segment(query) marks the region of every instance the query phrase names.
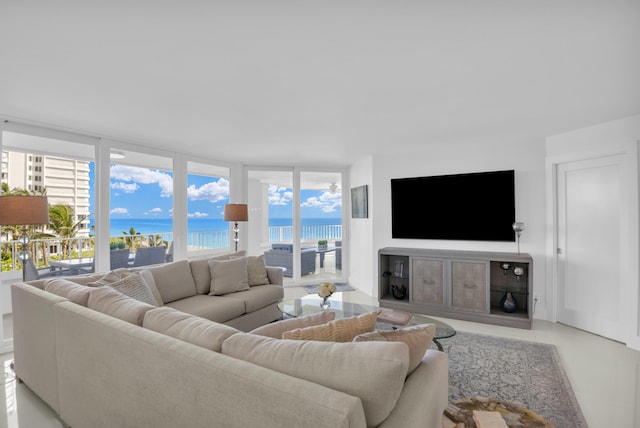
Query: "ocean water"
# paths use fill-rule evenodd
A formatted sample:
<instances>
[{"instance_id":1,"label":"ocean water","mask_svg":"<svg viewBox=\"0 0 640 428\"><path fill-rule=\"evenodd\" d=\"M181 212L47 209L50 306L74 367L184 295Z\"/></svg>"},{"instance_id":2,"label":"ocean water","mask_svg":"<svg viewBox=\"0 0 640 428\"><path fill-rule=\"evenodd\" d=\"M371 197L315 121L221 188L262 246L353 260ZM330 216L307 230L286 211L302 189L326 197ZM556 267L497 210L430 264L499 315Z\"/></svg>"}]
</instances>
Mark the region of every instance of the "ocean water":
<instances>
[{"instance_id":1,"label":"ocean water","mask_svg":"<svg viewBox=\"0 0 640 428\"><path fill-rule=\"evenodd\" d=\"M127 235L131 227L141 234L159 234L173 232L172 218L110 218L110 236L122 236L124 231ZM190 218L188 221L188 228L189 232L218 230L227 231L229 226L228 222L221 219L199 218ZM302 218L302 226L321 225L337 225L341 224L341 218ZM292 219L288 218L274 218L269 220L269 226L292 226Z\"/></svg>"}]
</instances>

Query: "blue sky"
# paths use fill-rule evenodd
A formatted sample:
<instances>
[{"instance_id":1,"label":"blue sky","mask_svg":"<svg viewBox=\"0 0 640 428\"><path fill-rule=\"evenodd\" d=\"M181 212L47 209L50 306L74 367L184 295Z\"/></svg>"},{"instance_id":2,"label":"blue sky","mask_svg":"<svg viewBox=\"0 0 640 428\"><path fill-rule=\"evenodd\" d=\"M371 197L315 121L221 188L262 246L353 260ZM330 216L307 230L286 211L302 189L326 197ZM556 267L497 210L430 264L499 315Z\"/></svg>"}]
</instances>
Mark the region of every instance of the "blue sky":
<instances>
[{"instance_id":1,"label":"blue sky","mask_svg":"<svg viewBox=\"0 0 640 428\"><path fill-rule=\"evenodd\" d=\"M160 170L117 165L111 165L111 218L170 218L172 214L173 195L172 184L172 173ZM188 175L188 216L196 218L222 218L223 208L228 201L229 183L227 179L193 175ZM341 218L341 198L339 193L333 194L326 191L302 190L301 195L302 199L301 210L302 217L313 218ZM269 186L269 210L271 218L291 218L292 208L292 189L274 186ZM90 162L91 199L90 203L93 208L94 163Z\"/></svg>"}]
</instances>

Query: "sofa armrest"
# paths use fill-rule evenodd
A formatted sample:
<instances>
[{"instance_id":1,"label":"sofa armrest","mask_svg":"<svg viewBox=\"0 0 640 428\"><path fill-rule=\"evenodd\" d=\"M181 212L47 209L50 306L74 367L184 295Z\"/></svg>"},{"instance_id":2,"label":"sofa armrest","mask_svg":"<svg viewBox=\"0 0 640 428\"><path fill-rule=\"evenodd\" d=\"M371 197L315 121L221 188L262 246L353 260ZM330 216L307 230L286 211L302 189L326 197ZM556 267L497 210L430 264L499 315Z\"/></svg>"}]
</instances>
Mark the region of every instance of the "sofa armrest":
<instances>
[{"instance_id":1,"label":"sofa armrest","mask_svg":"<svg viewBox=\"0 0 640 428\"><path fill-rule=\"evenodd\" d=\"M429 349L420 364L406 380L402 393L395 407L387 419L378 428L407 428L442 427L443 413L448 403L448 354L433 349Z\"/></svg>"},{"instance_id":2,"label":"sofa armrest","mask_svg":"<svg viewBox=\"0 0 640 428\"><path fill-rule=\"evenodd\" d=\"M284 269L281 267L270 266L266 266L267 277L268 277L270 283L273 284L282 286L283 284L283 277Z\"/></svg>"}]
</instances>

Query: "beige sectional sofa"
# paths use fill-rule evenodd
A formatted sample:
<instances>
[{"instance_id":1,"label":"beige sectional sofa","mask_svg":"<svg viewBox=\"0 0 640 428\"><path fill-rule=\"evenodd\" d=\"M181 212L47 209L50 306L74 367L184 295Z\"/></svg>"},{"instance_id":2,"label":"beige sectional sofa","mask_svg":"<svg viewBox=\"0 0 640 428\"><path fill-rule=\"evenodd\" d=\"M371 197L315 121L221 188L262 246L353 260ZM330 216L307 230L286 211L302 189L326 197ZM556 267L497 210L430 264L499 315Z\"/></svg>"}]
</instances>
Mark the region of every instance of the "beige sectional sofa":
<instances>
[{"instance_id":1,"label":"beige sectional sofa","mask_svg":"<svg viewBox=\"0 0 640 428\"><path fill-rule=\"evenodd\" d=\"M440 427L447 401L448 373L446 354L429 349L415 370L411 371L408 346L397 342L378 342L340 343L277 339L264 334L264 326L247 333L241 331L255 328L270 312L257 308L219 323L210 318L228 318L227 305L235 307L240 300L247 307L259 306L260 296L266 302L275 284L256 285L247 290L212 296L204 292L205 270L189 261L196 293L173 300L188 290L182 283L171 289L167 283L183 277L167 268L183 269L184 263L151 268L152 275L164 304L156 306L125 295L111 287L90 287L83 285L99 279L100 275L73 278L76 282L54 280L50 282L18 283L12 285L14 320L14 353L16 374L71 427L254 427L310 426L317 427ZM205 297L223 301L218 308L227 316L203 307ZM269 324L277 329L290 320Z\"/></svg>"}]
</instances>

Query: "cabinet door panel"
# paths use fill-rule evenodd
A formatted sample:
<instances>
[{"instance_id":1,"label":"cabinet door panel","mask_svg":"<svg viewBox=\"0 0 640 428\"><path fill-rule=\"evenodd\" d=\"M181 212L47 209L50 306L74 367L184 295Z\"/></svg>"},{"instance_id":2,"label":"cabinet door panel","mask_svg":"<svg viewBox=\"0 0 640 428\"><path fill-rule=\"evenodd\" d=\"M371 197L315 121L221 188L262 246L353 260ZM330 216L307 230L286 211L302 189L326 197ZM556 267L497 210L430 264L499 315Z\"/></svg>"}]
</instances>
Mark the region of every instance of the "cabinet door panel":
<instances>
[{"instance_id":1,"label":"cabinet door panel","mask_svg":"<svg viewBox=\"0 0 640 428\"><path fill-rule=\"evenodd\" d=\"M456 308L478 312L489 312L488 303L488 262L483 262L451 261L451 305Z\"/></svg>"},{"instance_id":2,"label":"cabinet door panel","mask_svg":"<svg viewBox=\"0 0 640 428\"><path fill-rule=\"evenodd\" d=\"M413 258L411 267L412 271L411 280L411 301L417 303L445 305L443 289L444 283L444 261L427 259Z\"/></svg>"}]
</instances>

